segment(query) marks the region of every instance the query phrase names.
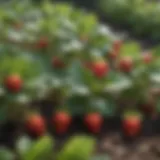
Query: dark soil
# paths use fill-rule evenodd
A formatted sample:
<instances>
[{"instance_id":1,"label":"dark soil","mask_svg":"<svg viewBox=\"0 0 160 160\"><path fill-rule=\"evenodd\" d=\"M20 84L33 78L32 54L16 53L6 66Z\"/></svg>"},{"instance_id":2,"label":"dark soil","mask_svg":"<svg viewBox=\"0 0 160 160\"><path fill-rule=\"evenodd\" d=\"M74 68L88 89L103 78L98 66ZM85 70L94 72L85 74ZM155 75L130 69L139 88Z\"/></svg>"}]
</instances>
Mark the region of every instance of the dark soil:
<instances>
[{"instance_id":1,"label":"dark soil","mask_svg":"<svg viewBox=\"0 0 160 160\"><path fill-rule=\"evenodd\" d=\"M159 136L149 137L141 137L134 141L124 141L121 137L119 133L113 133L105 136L99 143L99 145L98 150L101 152L108 153L111 157L112 160L152 160L156 160L160 159L160 147L159 142L160 144L160 138Z\"/></svg>"}]
</instances>

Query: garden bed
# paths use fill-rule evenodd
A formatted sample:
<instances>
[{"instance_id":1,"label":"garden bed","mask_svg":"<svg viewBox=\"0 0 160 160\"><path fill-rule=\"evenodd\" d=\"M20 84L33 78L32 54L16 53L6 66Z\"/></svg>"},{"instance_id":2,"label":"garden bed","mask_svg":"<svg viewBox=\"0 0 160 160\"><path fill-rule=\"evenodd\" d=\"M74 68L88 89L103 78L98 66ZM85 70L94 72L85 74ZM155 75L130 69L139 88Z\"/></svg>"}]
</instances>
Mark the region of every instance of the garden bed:
<instances>
[{"instance_id":1,"label":"garden bed","mask_svg":"<svg viewBox=\"0 0 160 160\"><path fill-rule=\"evenodd\" d=\"M134 156L148 156L158 157L158 145L154 143L160 132L160 120L159 116L160 110L159 92L160 84L160 64L159 47L150 49L148 42L143 44L144 48L138 43L129 39L124 39L117 34L110 31L109 27L99 23L96 16L82 10L78 10L69 5L63 4L58 4L52 5L52 3L46 2L37 5L27 2L25 3L12 3L7 5L6 8L1 10L3 16L0 19L3 25L1 29L3 32L1 36L0 73L0 99L1 103L0 114L0 142L1 146L6 146L11 149L15 157L8 160L42 160L46 159L53 160L89 160L93 155L97 155L105 153L109 154L113 160L136 158ZM67 144L68 139L81 134L90 136L86 137L78 137ZM148 148L144 147L145 140ZM95 148L94 137L97 143ZM27 135L27 140L22 139ZM92 153L94 149L96 154ZM85 143L84 147L81 146Z\"/></svg>"}]
</instances>

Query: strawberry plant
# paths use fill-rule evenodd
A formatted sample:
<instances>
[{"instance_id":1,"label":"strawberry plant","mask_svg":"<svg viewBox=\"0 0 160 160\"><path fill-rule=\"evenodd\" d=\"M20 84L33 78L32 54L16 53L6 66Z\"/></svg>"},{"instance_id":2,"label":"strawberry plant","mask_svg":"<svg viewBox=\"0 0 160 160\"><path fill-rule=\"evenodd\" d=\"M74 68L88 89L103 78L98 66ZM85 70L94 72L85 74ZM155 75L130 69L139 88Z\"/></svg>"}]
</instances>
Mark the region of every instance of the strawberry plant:
<instances>
[{"instance_id":1,"label":"strawberry plant","mask_svg":"<svg viewBox=\"0 0 160 160\"><path fill-rule=\"evenodd\" d=\"M160 39L158 28L159 24L160 26L160 22L158 19L158 13L160 12L159 7L160 3L156 1L136 0L131 0L133 1L127 0L113 0L115 1L109 0L100 0L102 1L98 1L99 7L98 6L98 11L108 20L117 25L118 25L129 28L130 31L136 35L156 40L156 41Z\"/></svg>"},{"instance_id":2,"label":"strawberry plant","mask_svg":"<svg viewBox=\"0 0 160 160\"><path fill-rule=\"evenodd\" d=\"M53 4L47 1L43 2L38 5L33 4L28 1L23 3L15 1L7 4L1 9L2 15L0 19L3 25L2 28L3 32L1 38L0 70L1 98L1 118L9 119L23 122L27 131L38 137L42 136L49 131L47 123L50 121L52 128L56 133L61 135L67 133L75 116L83 117L83 123L90 132L97 134L101 131L104 119L113 116L118 116L123 118L123 115L126 110L146 113L147 111L155 113L159 113L158 91L154 89L159 87L159 47L143 53L139 44L135 42L126 42L120 39L119 40L104 26L99 23L95 15L79 10L75 10L72 6L57 3ZM51 120L40 114L37 109L29 107L33 101L48 100L52 109L49 111L52 115ZM124 120L124 129L126 133L136 135L142 126L140 120L133 117L129 118ZM127 4L123 3L122 8L125 7L126 13L129 12ZM141 107L147 105L150 107ZM53 113L53 107L55 112Z\"/></svg>"},{"instance_id":3,"label":"strawberry plant","mask_svg":"<svg viewBox=\"0 0 160 160\"><path fill-rule=\"evenodd\" d=\"M2 32L1 39L0 71L1 75L0 81L1 87L2 99L4 102L2 110L2 115L5 110L10 111L11 104L15 106L15 112L4 114L8 117L14 119L25 110L29 110L17 106L24 105L28 105L35 100L52 99L60 105L65 105L70 97L71 91L74 86L70 83L72 78L73 81L78 83L76 74L79 70L72 71L76 63L74 62L83 63L89 62L93 63L94 59L103 59L102 57L107 54L114 38L110 33L107 28L99 24L95 15L76 10L72 7L68 5L58 3L54 5L50 2L46 1L39 4L34 4L30 1L23 2L19 1L13 1L3 5L0 10L1 14L0 21L3 25L1 27ZM98 77L104 77L108 72L109 68L108 63L104 62L98 63L100 62L94 62L93 68L92 72ZM85 70L82 66L82 75Z\"/></svg>"},{"instance_id":4,"label":"strawberry plant","mask_svg":"<svg viewBox=\"0 0 160 160\"><path fill-rule=\"evenodd\" d=\"M17 116L23 116L26 109L28 108L24 107L30 104L32 101L39 94L36 94L35 89L36 85L29 86L29 83L35 83L40 78L41 74L43 74L44 70L37 56L37 59L32 55L25 53L22 52L18 50L12 50L8 48L7 50L3 50L3 48L1 48L2 50L0 56L0 61L1 65L0 70L1 78L0 76L1 90L1 102L2 120L3 122L3 116L5 121L6 117L7 118L14 120L15 120ZM13 106L15 108L12 110ZM35 67L35 63L37 64Z\"/></svg>"},{"instance_id":5,"label":"strawberry plant","mask_svg":"<svg viewBox=\"0 0 160 160\"><path fill-rule=\"evenodd\" d=\"M94 149L94 143L95 145L94 139L90 138L92 137L81 136L77 136L72 138L65 144L65 145L63 149L60 152L57 157L57 160L64 160L62 159L69 160L75 159L80 160L89 160L93 153ZM83 148L82 146L85 142L85 146Z\"/></svg>"},{"instance_id":6,"label":"strawberry plant","mask_svg":"<svg viewBox=\"0 0 160 160\"><path fill-rule=\"evenodd\" d=\"M97 17L93 14L80 10L65 4L53 3L46 1L39 4L34 4L29 1L24 2L18 1L13 1L3 5L5 6L0 9L0 22L1 35L0 39L1 43L0 48L0 100L1 104L0 111L0 117L2 123L7 120L23 122L24 131L38 138L36 142L30 139L21 141L17 144L17 153L13 155L7 150L8 159L31 160L42 160L47 159L51 160L55 159L60 160L89 160L93 154L95 141L90 137L76 137L72 139L58 152L53 152L53 140L49 135L50 129L54 131L59 135L66 135L73 123L75 118L80 117L83 125L93 134L99 134L106 120L111 117L120 117L122 121L121 126L126 136L135 137L141 133L143 118L143 114L151 117L159 113L159 103L160 85L159 72L160 64L159 47L154 48L149 51L143 51L138 43L131 41L127 42L118 38L110 32L107 27L99 23ZM145 3L142 1L132 1L128 4L126 0L121 1L108 2L109 9L106 11L112 14L116 21L121 22L121 16L117 16L113 11L123 12L124 22L128 22L128 16L133 17L129 20L136 18L131 14L135 11L131 6L139 5ZM48 105L33 107L32 102L40 102L44 100L50 103ZM44 116L44 113L40 113L41 107L43 109L50 108L49 113L51 117ZM145 22L144 17L140 16L140 21ZM106 159L106 156L102 156L98 159ZM142 30L138 25L138 32ZM130 21L129 26L134 22ZM99 157L93 157L94 160ZM151 29L147 26L147 30Z\"/></svg>"}]
</instances>

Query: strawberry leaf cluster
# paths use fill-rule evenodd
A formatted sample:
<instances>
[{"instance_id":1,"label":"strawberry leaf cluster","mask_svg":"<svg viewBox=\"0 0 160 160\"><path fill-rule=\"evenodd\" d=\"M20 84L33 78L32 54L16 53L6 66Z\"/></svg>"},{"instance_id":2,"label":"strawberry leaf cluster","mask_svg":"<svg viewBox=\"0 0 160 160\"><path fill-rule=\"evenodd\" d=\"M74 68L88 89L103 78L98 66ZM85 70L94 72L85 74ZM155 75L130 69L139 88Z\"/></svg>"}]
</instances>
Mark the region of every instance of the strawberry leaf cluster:
<instances>
[{"instance_id":1,"label":"strawberry leaf cluster","mask_svg":"<svg viewBox=\"0 0 160 160\"><path fill-rule=\"evenodd\" d=\"M136 0L131 0L133 1L127 0L113 0L115 1L109 0L100 0L102 1L98 1L99 5L99 9L98 9L101 13L107 19L111 21L115 24L126 27L136 35L154 40L158 40L160 39L159 28L160 24L159 17L160 8L159 10L160 3L156 1Z\"/></svg>"}]
</instances>

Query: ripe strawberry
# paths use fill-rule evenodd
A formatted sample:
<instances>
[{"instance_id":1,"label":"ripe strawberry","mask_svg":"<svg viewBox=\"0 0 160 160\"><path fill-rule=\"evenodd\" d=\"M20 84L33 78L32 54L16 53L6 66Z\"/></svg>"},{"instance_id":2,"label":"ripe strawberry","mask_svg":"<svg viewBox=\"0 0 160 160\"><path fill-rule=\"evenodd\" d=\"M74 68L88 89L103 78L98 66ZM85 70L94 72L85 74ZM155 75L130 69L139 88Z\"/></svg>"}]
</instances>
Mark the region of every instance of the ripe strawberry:
<instances>
[{"instance_id":1,"label":"ripe strawberry","mask_svg":"<svg viewBox=\"0 0 160 160\"><path fill-rule=\"evenodd\" d=\"M5 80L4 82L5 86L9 91L14 92L19 92L20 91L22 87L22 82L23 84L21 77L18 75L15 74L8 76Z\"/></svg>"},{"instance_id":2,"label":"ripe strawberry","mask_svg":"<svg viewBox=\"0 0 160 160\"><path fill-rule=\"evenodd\" d=\"M92 70L96 77L101 78L105 76L109 71L109 66L107 62L102 61L101 63L101 61L99 62L93 63L92 68Z\"/></svg>"},{"instance_id":3,"label":"ripe strawberry","mask_svg":"<svg viewBox=\"0 0 160 160\"><path fill-rule=\"evenodd\" d=\"M98 113L89 113L91 114L87 114L84 118L84 122L86 126L91 132L96 134L100 132L102 126L103 120L102 116Z\"/></svg>"},{"instance_id":4,"label":"ripe strawberry","mask_svg":"<svg viewBox=\"0 0 160 160\"><path fill-rule=\"evenodd\" d=\"M53 116L52 120L55 127L55 130L57 134L62 134L66 133L69 128L69 127L71 123L72 119L68 113L64 112L58 112Z\"/></svg>"},{"instance_id":5,"label":"ripe strawberry","mask_svg":"<svg viewBox=\"0 0 160 160\"><path fill-rule=\"evenodd\" d=\"M146 53L144 54L143 54L142 58L144 62L144 63L149 64L153 59L153 57L151 53Z\"/></svg>"},{"instance_id":6,"label":"ripe strawberry","mask_svg":"<svg viewBox=\"0 0 160 160\"><path fill-rule=\"evenodd\" d=\"M141 130L141 126L142 128L141 123L141 118L139 116L135 116L131 115L133 116L128 116L123 119L122 124L123 129L126 136L133 137L137 136L140 132Z\"/></svg>"},{"instance_id":7,"label":"ripe strawberry","mask_svg":"<svg viewBox=\"0 0 160 160\"><path fill-rule=\"evenodd\" d=\"M58 57L54 57L52 60L52 63L53 67L58 68L63 68L65 65L63 61L59 58Z\"/></svg>"},{"instance_id":8,"label":"ripe strawberry","mask_svg":"<svg viewBox=\"0 0 160 160\"><path fill-rule=\"evenodd\" d=\"M120 58L119 65L120 66L118 66L121 71L126 72L130 72L132 70L133 66L133 61L131 57L125 57L121 59Z\"/></svg>"},{"instance_id":9,"label":"ripe strawberry","mask_svg":"<svg viewBox=\"0 0 160 160\"><path fill-rule=\"evenodd\" d=\"M123 43L121 40L116 40L118 41L114 41L113 46L113 50L117 53L119 53Z\"/></svg>"},{"instance_id":10,"label":"ripe strawberry","mask_svg":"<svg viewBox=\"0 0 160 160\"><path fill-rule=\"evenodd\" d=\"M28 132L35 136L43 136L45 134L46 130L45 122L43 117L42 116L37 114L35 114L28 116L28 117L25 123L26 129L27 127Z\"/></svg>"},{"instance_id":11,"label":"ripe strawberry","mask_svg":"<svg viewBox=\"0 0 160 160\"><path fill-rule=\"evenodd\" d=\"M49 42L47 37L42 37L38 40L37 44L37 48L42 49L48 47Z\"/></svg>"}]
</instances>

